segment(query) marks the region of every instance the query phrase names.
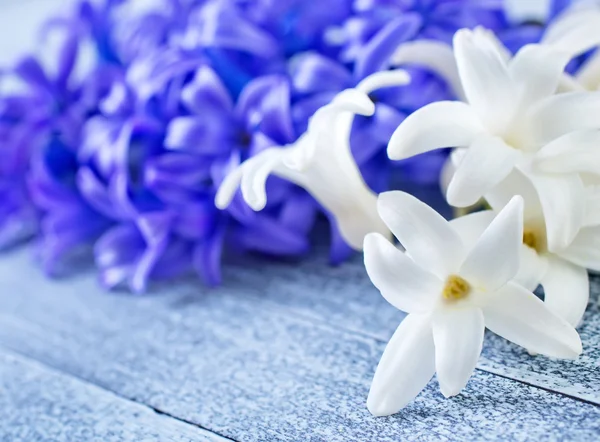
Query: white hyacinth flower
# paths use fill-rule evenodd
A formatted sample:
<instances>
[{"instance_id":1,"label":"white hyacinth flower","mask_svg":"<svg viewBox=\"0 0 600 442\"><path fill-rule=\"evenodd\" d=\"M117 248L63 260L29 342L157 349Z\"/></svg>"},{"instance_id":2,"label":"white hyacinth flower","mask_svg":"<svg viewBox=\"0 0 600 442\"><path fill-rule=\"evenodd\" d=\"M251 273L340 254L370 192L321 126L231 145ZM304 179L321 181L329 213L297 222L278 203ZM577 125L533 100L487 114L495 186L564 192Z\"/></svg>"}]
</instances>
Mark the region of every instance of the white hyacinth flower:
<instances>
[{"instance_id":1,"label":"white hyacinth flower","mask_svg":"<svg viewBox=\"0 0 600 442\"><path fill-rule=\"evenodd\" d=\"M350 150L350 133L355 114L370 116L375 112L375 105L367 95L377 89L407 84L411 79L405 71L396 70L378 73L366 78L354 89L348 89L338 94L331 103L318 110L310 120L307 132L293 144L284 148L270 148L251 158L227 176L219 188L216 198L216 206L222 209L229 205L241 183L241 190L245 201L254 211L260 211L265 207L267 199L265 184L269 175L273 174L292 182L304 188L328 211L334 216L344 240L355 249L362 250L364 235L374 231L389 236L389 231L377 215L376 206L377 197L365 183Z\"/></svg>"},{"instance_id":2,"label":"white hyacinth flower","mask_svg":"<svg viewBox=\"0 0 600 442\"><path fill-rule=\"evenodd\" d=\"M395 131L388 146L388 154L391 159L398 160L443 147L465 147L447 190L448 203L457 207L466 207L474 204L496 186L516 168L524 172L534 185L544 208L550 249L563 248L572 241L584 221L585 191L580 172L600 173L600 169L591 170L590 157L598 164L600 160L600 150L587 148L600 141L600 111L600 93L585 92L555 93L570 54L544 45L527 45L512 57L491 32L481 29L457 31L454 41L454 54L466 102L438 102L425 106L408 117ZM575 139L581 149L569 151ZM567 151L570 159L568 165L561 161Z\"/></svg>"},{"instance_id":3,"label":"white hyacinth flower","mask_svg":"<svg viewBox=\"0 0 600 442\"><path fill-rule=\"evenodd\" d=\"M546 305L552 312L566 320L573 326L577 326L581 321L589 300L589 277L586 269L600 271L600 221L597 209L588 213L586 225L577 234L570 245L554 252L548 249L545 221L543 210L533 186L520 172L515 171L490 194L485 197L492 209L467 215L451 221L452 226L459 234L465 245L474 244L479 236L488 226L499 212L509 201L512 195L519 194L524 198L524 218L523 243L521 247L520 269L514 280L529 290L534 290L540 284L544 287ZM595 197L592 193L589 208L597 208Z\"/></svg>"},{"instance_id":4,"label":"white hyacinth flower","mask_svg":"<svg viewBox=\"0 0 600 442\"><path fill-rule=\"evenodd\" d=\"M399 326L387 346L376 370L367 403L370 412L375 415L388 415L397 412L414 399L436 373L442 393L447 397L456 395L463 389L474 370L481 352L485 327L503 337L532 351L549 356L574 359L583 351L579 335L570 324L552 313L542 301L529 291L512 281L518 270L523 234L523 199L517 196L501 211L472 245L466 246L452 225L430 207L408 194L396 191L381 194L378 201L378 210L381 217L407 251L402 253L384 237L374 232L365 238L364 254L365 264L369 277L387 301L399 309L410 313Z\"/></svg>"}]
</instances>

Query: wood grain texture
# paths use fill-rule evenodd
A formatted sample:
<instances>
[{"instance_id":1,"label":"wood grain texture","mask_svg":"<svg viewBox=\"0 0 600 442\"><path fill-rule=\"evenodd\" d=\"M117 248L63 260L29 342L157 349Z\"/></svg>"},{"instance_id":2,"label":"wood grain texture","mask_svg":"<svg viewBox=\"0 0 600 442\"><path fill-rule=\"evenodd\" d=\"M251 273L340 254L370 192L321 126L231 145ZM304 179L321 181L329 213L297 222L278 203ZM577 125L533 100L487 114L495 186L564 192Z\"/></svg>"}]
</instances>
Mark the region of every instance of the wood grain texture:
<instances>
[{"instance_id":1,"label":"wood grain texture","mask_svg":"<svg viewBox=\"0 0 600 442\"><path fill-rule=\"evenodd\" d=\"M316 252L311 258L298 263L269 263L247 260L230 269L226 275L226 284L247 286L249 293L258 298L268 300L286 309L293 310L299 315L369 336L383 342L387 342L405 315L386 302L367 277L361 256L354 257L352 261L337 268L328 267L325 254ZM582 325L579 329L583 343L584 353L575 361L555 360L541 356L532 357L523 349L488 331L482 356L478 367L490 372L600 404L600 276L592 276L590 303ZM269 278L264 277L265 266L269 267Z\"/></svg>"},{"instance_id":2,"label":"wood grain texture","mask_svg":"<svg viewBox=\"0 0 600 442\"><path fill-rule=\"evenodd\" d=\"M94 442L151 441L162 442L224 442L228 440L193 426L157 413L149 408L120 398L95 386L43 366L36 362L0 349L0 407L1 413L0 440L8 442L72 442L77 441Z\"/></svg>"},{"instance_id":3,"label":"wood grain texture","mask_svg":"<svg viewBox=\"0 0 600 442\"><path fill-rule=\"evenodd\" d=\"M555 440L566 435L575 440L594 440L600 433L600 409L596 406L478 370L463 394L454 399L444 400L434 379L420 397L400 414L387 418L371 418L364 404L374 369L385 344L369 335L341 329L339 321L345 314L340 312L334 324L286 310L270 293L282 266L261 264L261 278L250 294L247 284L233 279L220 290L205 290L196 284L179 283L146 298L110 295L98 289L92 277L83 275L64 281L48 282L29 261L27 250L0 260L0 279L5 285L0 297L0 344L128 398L233 439L243 441L285 441L510 440ZM307 274L302 292L309 299L322 288ZM349 295L339 290L333 298ZM325 302L312 298L313 306ZM349 322L359 323L348 312Z\"/></svg>"}]
</instances>

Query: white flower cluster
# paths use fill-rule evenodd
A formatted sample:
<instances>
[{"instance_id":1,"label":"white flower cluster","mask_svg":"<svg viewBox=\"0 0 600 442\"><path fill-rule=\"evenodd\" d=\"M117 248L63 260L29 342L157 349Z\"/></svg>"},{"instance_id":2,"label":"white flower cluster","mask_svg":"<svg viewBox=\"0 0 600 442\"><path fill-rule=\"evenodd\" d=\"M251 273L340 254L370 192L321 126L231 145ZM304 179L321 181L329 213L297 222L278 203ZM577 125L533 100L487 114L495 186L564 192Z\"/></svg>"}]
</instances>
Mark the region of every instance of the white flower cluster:
<instances>
[{"instance_id":1,"label":"white flower cluster","mask_svg":"<svg viewBox=\"0 0 600 442\"><path fill-rule=\"evenodd\" d=\"M457 31L452 49L438 42L413 42L400 47L392 60L394 64L421 63L445 77L462 100L432 103L413 113L397 129L388 144L388 156L397 161L439 148L453 147L447 191L447 202L456 207L471 206L483 198L492 209L473 213L448 222L430 207L404 192L393 191L376 196L366 186L350 153L349 138L354 114L372 115L375 107L368 95L373 89L408 83L408 75L400 69L374 74L353 89L342 92L313 116L307 133L287 149L268 149L232 172L222 185L215 201L220 208L228 206L240 183L243 196L252 209L261 210L266 204L265 180L271 172L304 187L334 216L345 240L356 249L363 248L367 274L386 300L399 309L409 313L393 335L377 368L366 405L374 415L388 415L399 411L419 394L436 372L442 394L453 397L464 388L480 357L485 327L532 352L559 358L576 358L583 350L575 327L580 323L589 300L588 270L600 270L600 55L593 56L574 78L564 72L571 59L600 44L600 9L575 9L551 26L540 44L527 45L513 56L490 32L483 29ZM541 283L546 296L543 302L531 292ZM392 232L404 249L390 242Z\"/></svg>"}]
</instances>

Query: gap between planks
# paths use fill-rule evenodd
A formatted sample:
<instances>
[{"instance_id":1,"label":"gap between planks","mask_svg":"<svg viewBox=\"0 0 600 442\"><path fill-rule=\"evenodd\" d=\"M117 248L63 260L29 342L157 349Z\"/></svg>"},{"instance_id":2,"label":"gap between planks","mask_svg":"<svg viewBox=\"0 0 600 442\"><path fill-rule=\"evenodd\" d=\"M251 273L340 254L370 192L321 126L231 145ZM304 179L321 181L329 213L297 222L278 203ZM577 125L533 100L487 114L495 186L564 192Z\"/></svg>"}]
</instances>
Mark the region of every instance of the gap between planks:
<instances>
[{"instance_id":1,"label":"gap between planks","mask_svg":"<svg viewBox=\"0 0 600 442\"><path fill-rule=\"evenodd\" d=\"M196 428L207 433L215 438L214 442L240 442L236 440L223 435L201 425L179 417L147 404L124 396L112 389L107 388L102 385L94 383L74 373L55 366L44 361L22 352L17 349L0 344L0 351L10 356L11 354L16 355L23 360L34 362L41 367L65 377L73 379L86 386L95 388L113 396L127 403L135 404L160 415L178 422L181 424Z\"/></svg>"}]
</instances>

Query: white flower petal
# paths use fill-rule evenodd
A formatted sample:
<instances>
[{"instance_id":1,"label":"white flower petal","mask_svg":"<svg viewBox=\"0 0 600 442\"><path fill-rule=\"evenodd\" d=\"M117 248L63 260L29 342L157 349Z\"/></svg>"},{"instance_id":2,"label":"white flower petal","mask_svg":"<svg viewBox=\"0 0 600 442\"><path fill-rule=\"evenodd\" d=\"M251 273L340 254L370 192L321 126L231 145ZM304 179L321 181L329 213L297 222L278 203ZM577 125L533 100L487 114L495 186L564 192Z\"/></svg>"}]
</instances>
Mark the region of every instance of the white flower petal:
<instances>
[{"instance_id":1,"label":"white flower petal","mask_svg":"<svg viewBox=\"0 0 600 442\"><path fill-rule=\"evenodd\" d=\"M460 102L442 101L427 105L408 116L400 125L393 134L388 145L387 152L390 159L397 160L405 159L422 153L441 148L467 146L473 141L478 134L484 131L477 114L468 104Z\"/></svg>"},{"instance_id":2,"label":"white flower petal","mask_svg":"<svg viewBox=\"0 0 600 442\"><path fill-rule=\"evenodd\" d=\"M596 226L600 225L600 187L596 186L590 187L592 188L587 188L586 209L585 215L584 226L588 227L591 226Z\"/></svg>"},{"instance_id":3,"label":"white flower petal","mask_svg":"<svg viewBox=\"0 0 600 442\"><path fill-rule=\"evenodd\" d=\"M531 104L536 102L555 93L563 75L564 69L570 58L565 54L550 47L537 44L530 44L522 47L509 64L509 74L513 81L518 87L521 95L520 102L520 107L527 107Z\"/></svg>"},{"instance_id":4,"label":"white flower petal","mask_svg":"<svg viewBox=\"0 0 600 442\"><path fill-rule=\"evenodd\" d=\"M466 250L471 250L475 245L483 233L495 218L496 214L493 210L486 210L465 215L454 219L449 222L452 228L457 232L463 243Z\"/></svg>"},{"instance_id":5,"label":"white flower petal","mask_svg":"<svg viewBox=\"0 0 600 442\"><path fill-rule=\"evenodd\" d=\"M451 152L443 167L440 176L440 187L444 195L447 193L448 186L452 179L455 173L458 166L466 154L468 149L468 147L453 148Z\"/></svg>"},{"instance_id":6,"label":"white flower petal","mask_svg":"<svg viewBox=\"0 0 600 442\"><path fill-rule=\"evenodd\" d=\"M472 249L485 230L491 223L495 217L497 212L490 210L472 213L455 219L449 222L461 238L467 250ZM520 251L520 263L519 270L513 280L529 290L534 290L540 283L541 279L545 273L547 266L545 258L539 255L533 249L521 244Z\"/></svg>"},{"instance_id":7,"label":"white flower petal","mask_svg":"<svg viewBox=\"0 0 600 442\"><path fill-rule=\"evenodd\" d=\"M266 180L270 174L275 174L299 185L303 185L303 176L285 165L286 157L293 153L292 148L270 148L264 150L257 155L249 159L230 172L224 179L217 192L215 199L215 205L220 209L225 209L234 197L241 182L242 195L247 204L255 211L260 211L265 207L267 200L266 187Z\"/></svg>"},{"instance_id":8,"label":"white flower petal","mask_svg":"<svg viewBox=\"0 0 600 442\"><path fill-rule=\"evenodd\" d=\"M461 101L465 101L464 93L460 79L453 51L451 46L445 43L434 40L419 40L402 44L398 47L391 60L392 64L396 66L409 65L416 65L427 68L438 75L447 82L455 94Z\"/></svg>"},{"instance_id":9,"label":"white flower petal","mask_svg":"<svg viewBox=\"0 0 600 442\"><path fill-rule=\"evenodd\" d=\"M442 290L443 283L440 279L418 266L408 257L379 233L370 233L364 239L364 260L366 269L370 279L388 302L403 311L411 313L429 311Z\"/></svg>"},{"instance_id":10,"label":"white flower petal","mask_svg":"<svg viewBox=\"0 0 600 442\"><path fill-rule=\"evenodd\" d=\"M556 174L543 174L530 171L526 173L537 192L543 211L546 228L548 249L553 252L567 247L573 240L583 225L585 217L586 195L583 183L577 174L560 175Z\"/></svg>"},{"instance_id":11,"label":"white flower petal","mask_svg":"<svg viewBox=\"0 0 600 442\"><path fill-rule=\"evenodd\" d=\"M331 103L318 109L310 120L308 130L310 132L331 131L332 119L337 117L340 112L348 112L359 115L370 116L375 112L375 105L368 96L367 94L356 89L346 89L338 94Z\"/></svg>"},{"instance_id":12,"label":"white flower petal","mask_svg":"<svg viewBox=\"0 0 600 442\"><path fill-rule=\"evenodd\" d=\"M524 201L524 214L525 220L543 218L542 208L536 191L530 180L518 169L514 169L506 178L493 189L484 195L485 199L492 208L498 211L505 207L514 195L520 195Z\"/></svg>"},{"instance_id":13,"label":"white flower petal","mask_svg":"<svg viewBox=\"0 0 600 442\"><path fill-rule=\"evenodd\" d=\"M573 12L568 12L552 22L547 28L542 40L543 44L564 52L572 58L582 54L600 44L600 35L597 30L600 29L600 12L597 8L589 7Z\"/></svg>"},{"instance_id":14,"label":"white flower petal","mask_svg":"<svg viewBox=\"0 0 600 442\"><path fill-rule=\"evenodd\" d=\"M311 163L318 162L340 168L345 172L353 172L362 181L350 149L350 133L355 114L366 116L371 116L375 111L375 105L365 92L354 89L348 89L341 92L328 104L318 109L310 119L307 132L296 141L294 158L289 159L288 165L298 170L307 168ZM365 78L365 82L370 81L374 75ZM395 79L398 75L392 75Z\"/></svg>"},{"instance_id":15,"label":"white flower petal","mask_svg":"<svg viewBox=\"0 0 600 442\"><path fill-rule=\"evenodd\" d=\"M549 173L583 173L600 174L600 130L584 130L582 131L571 132L556 139L545 146L535 155L534 161L537 168Z\"/></svg>"},{"instance_id":16,"label":"white flower petal","mask_svg":"<svg viewBox=\"0 0 600 442\"><path fill-rule=\"evenodd\" d=\"M477 26L473 31L476 35L480 35L487 39L488 43L494 46L497 53L500 57L503 62L507 65L513 56L511 52L502 42L495 34L494 32L481 26Z\"/></svg>"},{"instance_id":17,"label":"white flower petal","mask_svg":"<svg viewBox=\"0 0 600 442\"><path fill-rule=\"evenodd\" d=\"M403 408L409 403L424 389L435 373L435 352L432 335L430 318L424 315L410 314L405 318L397 329L386 348L376 370L367 401L367 407L374 416L384 416L394 414Z\"/></svg>"},{"instance_id":18,"label":"white flower petal","mask_svg":"<svg viewBox=\"0 0 600 442\"><path fill-rule=\"evenodd\" d=\"M353 168L359 176L362 176L359 171L350 149L350 142L352 127L355 115L351 113L346 112L337 116L335 123L335 131L336 135L333 142L336 159L341 164L347 169ZM363 94L370 101L369 94L374 91L381 88L404 85L410 83L410 76L406 71L399 69L380 72L371 75L359 82L355 89L357 92ZM370 102L374 110L369 115L373 114L375 111L374 103ZM330 146L326 146L331 150Z\"/></svg>"},{"instance_id":19,"label":"white flower petal","mask_svg":"<svg viewBox=\"0 0 600 442\"><path fill-rule=\"evenodd\" d=\"M376 72L362 80L356 87L357 90L365 94L369 94L375 90L390 87L406 85L410 83L411 79L409 74L405 70L399 69L395 69L393 70Z\"/></svg>"},{"instance_id":20,"label":"white flower petal","mask_svg":"<svg viewBox=\"0 0 600 442\"><path fill-rule=\"evenodd\" d=\"M445 397L455 396L465 387L474 370L481 353L485 328L483 312L478 308L446 308L435 312L432 317L432 326L435 349L436 371L441 390Z\"/></svg>"},{"instance_id":21,"label":"white flower petal","mask_svg":"<svg viewBox=\"0 0 600 442\"><path fill-rule=\"evenodd\" d=\"M488 296L486 303L482 308L484 312L486 327L495 333L533 352L559 358L574 359L581 353L582 349L581 341L577 332L568 322L553 314L543 302L532 293L517 284L510 282L493 294L484 294L483 297Z\"/></svg>"},{"instance_id":22,"label":"white flower petal","mask_svg":"<svg viewBox=\"0 0 600 442\"><path fill-rule=\"evenodd\" d=\"M223 210L229 206L235 195L238 189L244 172L243 171L242 167L238 167L229 173L225 178L219 187L215 199L215 204L217 208Z\"/></svg>"},{"instance_id":23,"label":"white flower petal","mask_svg":"<svg viewBox=\"0 0 600 442\"><path fill-rule=\"evenodd\" d=\"M283 150L279 148L272 148L264 151L244 163L244 173L241 180L241 190L245 201L253 210L258 211L262 210L266 205L267 200L266 187L266 181L270 174L274 172L276 168L282 164Z\"/></svg>"},{"instance_id":24,"label":"white flower petal","mask_svg":"<svg viewBox=\"0 0 600 442\"><path fill-rule=\"evenodd\" d=\"M522 245L520 251L520 262L519 271L512 281L531 291L535 290L540 284L548 268L547 260L544 256L540 256L536 251L526 245Z\"/></svg>"},{"instance_id":25,"label":"white flower petal","mask_svg":"<svg viewBox=\"0 0 600 442\"><path fill-rule=\"evenodd\" d=\"M400 242L417 265L430 271L444 280L450 274L456 271L464 256L464 248L462 242L450 225L442 216L430 207L413 196L401 191L393 191L380 194L378 201L378 212L381 218Z\"/></svg>"},{"instance_id":26,"label":"white flower petal","mask_svg":"<svg viewBox=\"0 0 600 442\"><path fill-rule=\"evenodd\" d=\"M542 280L545 296L545 304L553 313L569 322L572 326L576 327L580 322L587 306L589 297L589 283L588 274L585 268L573 264L558 257L553 257L548 259L548 270Z\"/></svg>"},{"instance_id":27,"label":"white flower petal","mask_svg":"<svg viewBox=\"0 0 600 442\"><path fill-rule=\"evenodd\" d=\"M517 99L517 92L514 88L504 59L496 44L484 33L461 29L454 35L454 50L459 73L467 100L491 132L504 129L513 117Z\"/></svg>"},{"instance_id":28,"label":"white flower petal","mask_svg":"<svg viewBox=\"0 0 600 442\"><path fill-rule=\"evenodd\" d=\"M448 187L447 198L449 204L456 207L467 207L476 203L484 195L506 178L516 165L520 156L520 152L506 145L501 138L484 135L474 140L463 157Z\"/></svg>"},{"instance_id":29,"label":"white flower petal","mask_svg":"<svg viewBox=\"0 0 600 442\"><path fill-rule=\"evenodd\" d=\"M287 168L300 174L304 172L312 166L314 165L314 161L318 159L319 145L319 140L315 133L307 132L300 137L299 137L291 148L288 148L288 152L282 159L282 164Z\"/></svg>"},{"instance_id":30,"label":"white flower petal","mask_svg":"<svg viewBox=\"0 0 600 442\"><path fill-rule=\"evenodd\" d=\"M537 145L543 146L560 137L571 132L589 129L600 129L600 96L600 92L569 92L552 96L540 101L537 105L532 108L529 115L532 135Z\"/></svg>"},{"instance_id":31,"label":"white flower petal","mask_svg":"<svg viewBox=\"0 0 600 442\"><path fill-rule=\"evenodd\" d=\"M317 200L323 203L324 207L334 215L339 231L343 239L352 247L357 250L362 250L365 236L370 233L377 232L386 237L391 237L390 233L388 229L377 213L377 196L373 193L365 185L365 189L356 189L350 193L354 196L354 200L347 198L344 202L340 199L331 198L327 199L318 197ZM307 186L313 195L322 195L327 194L327 188L320 192L313 191L311 187Z\"/></svg>"},{"instance_id":32,"label":"white flower petal","mask_svg":"<svg viewBox=\"0 0 600 442\"><path fill-rule=\"evenodd\" d=\"M586 227L581 229L571 244L566 248L557 252L561 257L579 266L596 271L600 271L600 226Z\"/></svg>"},{"instance_id":33,"label":"white flower petal","mask_svg":"<svg viewBox=\"0 0 600 442\"><path fill-rule=\"evenodd\" d=\"M446 194L450 182L456 170L456 167L451 157L448 157L444 163L441 170L439 180L439 185L441 190L444 195ZM457 149L453 150L456 151Z\"/></svg>"},{"instance_id":34,"label":"white flower petal","mask_svg":"<svg viewBox=\"0 0 600 442\"><path fill-rule=\"evenodd\" d=\"M519 261L523 235L523 199L516 195L509 203L494 219L481 236L467 256L460 269L460 275L480 289L488 291L494 291L516 275L519 269Z\"/></svg>"}]
</instances>

